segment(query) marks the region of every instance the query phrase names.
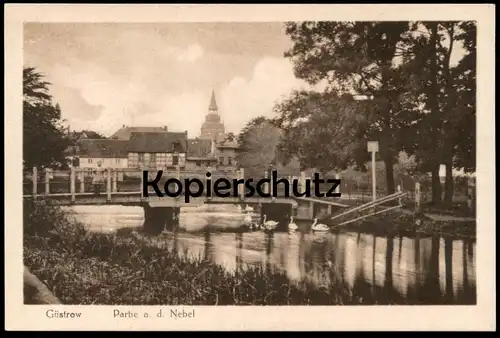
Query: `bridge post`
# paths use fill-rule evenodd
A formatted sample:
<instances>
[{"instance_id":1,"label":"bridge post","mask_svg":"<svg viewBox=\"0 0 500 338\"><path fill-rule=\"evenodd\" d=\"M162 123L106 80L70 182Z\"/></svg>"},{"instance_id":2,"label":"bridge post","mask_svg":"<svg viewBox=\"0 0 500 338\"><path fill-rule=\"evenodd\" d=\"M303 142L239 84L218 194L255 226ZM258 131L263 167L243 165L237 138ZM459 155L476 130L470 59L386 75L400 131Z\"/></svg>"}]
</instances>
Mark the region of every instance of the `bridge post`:
<instances>
[{"instance_id":1,"label":"bridge post","mask_svg":"<svg viewBox=\"0 0 500 338\"><path fill-rule=\"evenodd\" d=\"M71 201L73 204L76 200L76 195L75 197L76 187L76 175L75 168L72 166L71 165L70 172L70 185Z\"/></svg>"},{"instance_id":2,"label":"bridge post","mask_svg":"<svg viewBox=\"0 0 500 338\"><path fill-rule=\"evenodd\" d=\"M112 179L113 177L112 184L112 190L113 192L117 192L117 185L118 173L116 169L114 171L113 169L113 174Z\"/></svg>"},{"instance_id":3,"label":"bridge post","mask_svg":"<svg viewBox=\"0 0 500 338\"><path fill-rule=\"evenodd\" d=\"M238 184L239 196L242 201L245 199L245 185ZM239 180L244 180L245 176L244 175L244 168L240 168L239 173Z\"/></svg>"},{"instance_id":4,"label":"bridge post","mask_svg":"<svg viewBox=\"0 0 500 338\"><path fill-rule=\"evenodd\" d=\"M210 165L207 169L207 173L210 173L209 177L206 178L206 187L207 191L206 192L207 196L207 200L211 200L212 196L212 191L209 192L209 190L212 190L211 183L209 186L208 181L210 180L211 182L211 178L212 168Z\"/></svg>"},{"instance_id":5,"label":"bridge post","mask_svg":"<svg viewBox=\"0 0 500 338\"><path fill-rule=\"evenodd\" d=\"M315 215L314 214L314 202L310 201L309 203L309 207L308 214L309 219L313 219Z\"/></svg>"},{"instance_id":6,"label":"bridge post","mask_svg":"<svg viewBox=\"0 0 500 338\"><path fill-rule=\"evenodd\" d=\"M139 189L140 193L140 200L142 201L144 200L143 187L144 182L143 179L143 169L144 171L143 167L140 172L140 185Z\"/></svg>"},{"instance_id":7,"label":"bridge post","mask_svg":"<svg viewBox=\"0 0 500 338\"><path fill-rule=\"evenodd\" d=\"M108 166L107 170L107 174L106 179L107 179L106 184L107 202L111 202L111 170Z\"/></svg>"},{"instance_id":8,"label":"bridge post","mask_svg":"<svg viewBox=\"0 0 500 338\"><path fill-rule=\"evenodd\" d=\"M270 192L270 183L266 183L265 186L264 192L265 194L269 194ZM270 179L269 175L269 171L267 170L266 169L264 178L266 179Z\"/></svg>"},{"instance_id":9,"label":"bridge post","mask_svg":"<svg viewBox=\"0 0 500 338\"><path fill-rule=\"evenodd\" d=\"M306 174L303 170L300 174L300 184L299 184L301 188L302 189L300 189L302 193L305 192L306 186Z\"/></svg>"},{"instance_id":10,"label":"bridge post","mask_svg":"<svg viewBox=\"0 0 500 338\"><path fill-rule=\"evenodd\" d=\"M80 181L80 192L83 193L85 192L85 172L83 171L79 171L79 176L78 174Z\"/></svg>"},{"instance_id":11,"label":"bridge post","mask_svg":"<svg viewBox=\"0 0 500 338\"><path fill-rule=\"evenodd\" d=\"M336 193L340 193L340 184L339 184L336 189L335 192ZM339 180L341 179L340 174L336 174L335 177L335 179Z\"/></svg>"},{"instance_id":12,"label":"bridge post","mask_svg":"<svg viewBox=\"0 0 500 338\"><path fill-rule=\"evenodd\" d=\"M33 193L33 198L36 199L37 197L38 180L38 176L37 167L33 167L32 180L33 185L32 189Z\"/></svg>"},{"instance_id":13,"label":"bridge post","mask_svg":"<svg viewBox=\"0 0 500 338\"><path fill-rule=\"evenodd\" d=\"M415 185L415 214L420 214L421 208L421 196L420 183L416 182Z\"/></svg>"},{"instance_id":14,"label":"bridge post","mask_svg":"<svg viewBox=\"0 0 500 338\"><path fill-rule=\"evenodd\" d=\"M44 172L45 186L45 195L49 195L50 193L50 177L49 168L44 168Z\"/></svg>"}]
</instances>

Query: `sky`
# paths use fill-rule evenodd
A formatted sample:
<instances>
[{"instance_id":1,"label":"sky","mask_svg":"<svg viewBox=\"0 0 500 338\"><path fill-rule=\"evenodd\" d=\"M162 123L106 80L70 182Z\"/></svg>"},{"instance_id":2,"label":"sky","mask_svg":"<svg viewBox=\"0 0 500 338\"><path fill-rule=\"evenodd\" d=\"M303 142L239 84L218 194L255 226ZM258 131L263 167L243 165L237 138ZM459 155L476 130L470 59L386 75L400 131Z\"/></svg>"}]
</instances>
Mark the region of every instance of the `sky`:
<instances>
[{"instance_id":1,"label":"sky","mask_svg":"<svg viewBox=\"0 0 500 338\"><path fill-rule=\"evenodd\" d=\"M251 118L261 115L273 116L272 106L295 89L307 87L305 83L294 77L292 64L282 55L292 44L285 34L282 23L170 23L148 24L28 23L24 25L24 65L35 67L43 73L51 84L50 90L55 102L60 104L63 117L73 130L91 129L108 136L125 124L131 126L167 126L170 131L188 131L190 137L199 136L201 126L207 113L211 92L215 90L219 111L228 132L238 133Z\"/></svg>"},{"instance_id":2,"label":"sky","mask_svg":"<svg viewBox=\"0 0 500 338\"><path fill-rule=\"evenodd\" d=\"M284 57L284 52L292 46L291 41L285 34L283 23L261 23L257 22L237 23L208 23L26 23L24 27L24 65L34 67L45 74L47 80L52 83L50 90L55 102L60 104L63 117L72 130L93 130L109 136L123 125L134 126L167 126L169 130L181 132L187 130L189 137L199 136L201 126L207 113L211 92L215 90L219 111L227 132L238 133L248 121L257 116L274 117L273 106L294 89L308 88L308 84L294 77L292 63ZM456 47L452 56L454 64L464 55L461 46Z\"/></svg>"}]
</instances>

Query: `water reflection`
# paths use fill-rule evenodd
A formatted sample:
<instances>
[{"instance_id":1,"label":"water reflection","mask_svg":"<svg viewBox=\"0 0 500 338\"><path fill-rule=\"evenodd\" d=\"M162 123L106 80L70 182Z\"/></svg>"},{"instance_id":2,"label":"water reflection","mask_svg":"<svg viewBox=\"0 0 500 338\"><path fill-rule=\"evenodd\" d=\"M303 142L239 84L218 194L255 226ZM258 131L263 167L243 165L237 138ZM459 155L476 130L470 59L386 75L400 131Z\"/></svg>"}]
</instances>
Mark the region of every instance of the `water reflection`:
<instances>
[{"instance_id":1,"label":"water reflection","mask_svg":"<svg viewBox=\"0 0 500 338\"><path fill-rule=\"evenodd\" d=\"M262 266L267 272L276 271L285 272L291 281L306 279L318 286L341 280L355 290L365 289L372 294L383 295L384 299L391 299L397 302L404 299L423 304L450 303L476 303L475 260L475 242L436 237L408 237L396 235L381 237L365 233L322 233L278 232L269 234L261 232L234 232L226 230L238 228L244 216L231 206L210 206L197 211L194 207L181 212L180 225L186 232L164 234L168 245L182 256L196 258L201 257L221 265L232 273L250 266ZM91 208L77 210L78 218L86 222L92 228L101 230L141 224L143 218L142 209L125 207L118 209L112 207L104 213L103 207Z\"/></svg>"}]
</instances>

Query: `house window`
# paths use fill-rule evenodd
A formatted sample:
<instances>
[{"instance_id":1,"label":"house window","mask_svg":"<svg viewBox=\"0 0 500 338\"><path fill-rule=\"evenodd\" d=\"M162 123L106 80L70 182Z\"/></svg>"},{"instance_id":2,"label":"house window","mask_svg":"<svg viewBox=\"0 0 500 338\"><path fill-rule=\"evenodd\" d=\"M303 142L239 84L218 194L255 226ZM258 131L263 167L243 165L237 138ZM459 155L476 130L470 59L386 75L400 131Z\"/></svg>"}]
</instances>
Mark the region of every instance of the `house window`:
<instances>
[{"instance_id":1,"label":"house window","mask_svg":"<svg viewBox=\"0 0 500 338\"><path fill-rule=\"evenodd\" d=\"M92 163L92 159L90 157L88 160L89 165L90 164Z\"/></svg>"},{"instance_id":2,"label":"house window","mask_svg":"<svg viewBox=\"0 0 500 338\"><path fill-rule=\"evenodd\" d=\"M228 157L228 165L232 165L232 158L230 157Z\"/></svg>"},{"instance_id":3,"label":"house window","mask_svg":"<svg viewBox=\"0 0 500 338\"><path fill-rule=\"evenodd\" d=\"M219 160L219 165L224 165L224 157L220 157Z\"/></svg>"},{"instance_id":4,"label":"house window","mask_svg":"<svg viewBox=\"0 0 500 338\"><path fill-rule=\"evenodd\" d=\"M116 164L120 164L120 158L116 158L115 161Z\"/></svg>"},{"instance_id":5,"label":"house window","mask_svg":"<svg viewBox=\"0 0 500 338\"><path fill-rule=\"evenodd\" d=\"M177 165L179 164L179 156L177 155L173 155L172 160L172 165L176 166Z\"/></svg>"},{"instance_id":6,"label":"house window","mask_svg":"<svg viewBox=\"0 0 500 338\"><path fill-rule=\"evenodd\" d=\"M201 161L196 161L196 165L197 167L201 167Z\"/></svg>"},{"instance_id":7,"label":"house window","mask_svg":"<svg viewBox=\"0 0 500 338\"><path fill-rule=\"evenodd\" d=\"M156 156L156 164L158 168L163 168L167 167L167 163L166 154L164 153L157 153Z\"/></svg>"},{"instance_id":8,"label":"house window","mask_svg":"<svg viewBox=\"0 0 500 338\"><path fill-rule=\"evenodd\" d=\"M145 160L145 154L143 153L139 153L138 156L138 160L139 164L144 164Z\"/></svg>"},{"instance_id":9,"label":"house window","mask_svg":"<svg viewBox=\"0 0 500 338\"><path fill-rule=\"evenodd\" d=\"M152 153L151 155L150 153L150 157L149 160L150 166L154 166L152 167L156 166L156 153Z\"/></svg>"},{"instance_id":10,"label":"house window","mask_svg":"<svg viewBox=\"0 0 500 338\"><path fill-rule=\"evenodd\" d=\"M137 167L138 165L138 154L136 153L129 153L128 158L128 166L132 168Z\"/></svg>"}]
</instances>

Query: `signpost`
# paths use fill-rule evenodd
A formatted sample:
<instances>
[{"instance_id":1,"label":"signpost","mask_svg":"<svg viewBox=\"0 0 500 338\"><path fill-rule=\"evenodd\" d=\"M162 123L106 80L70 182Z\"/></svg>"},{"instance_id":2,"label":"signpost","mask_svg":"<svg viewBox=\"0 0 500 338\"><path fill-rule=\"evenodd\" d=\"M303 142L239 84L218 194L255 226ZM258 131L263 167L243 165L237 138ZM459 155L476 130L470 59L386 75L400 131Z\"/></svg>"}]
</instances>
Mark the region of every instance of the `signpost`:
<instances>
[{"instance_id":1,"label":"signpost","mask_svg":"<svg viewBox=\"0 0 500 338\"><path fill-rule=\"evenodd\" d=\"M379 145L378 141L368 141L367 146L368 153L369 152L371 152L372 158L372 190L373 188L372 195L373 201L377 200L376 199L376 166L375 162L376 156L375 158L376 152L380 151L379 150Z\"/></svg>"}]
</instances>

